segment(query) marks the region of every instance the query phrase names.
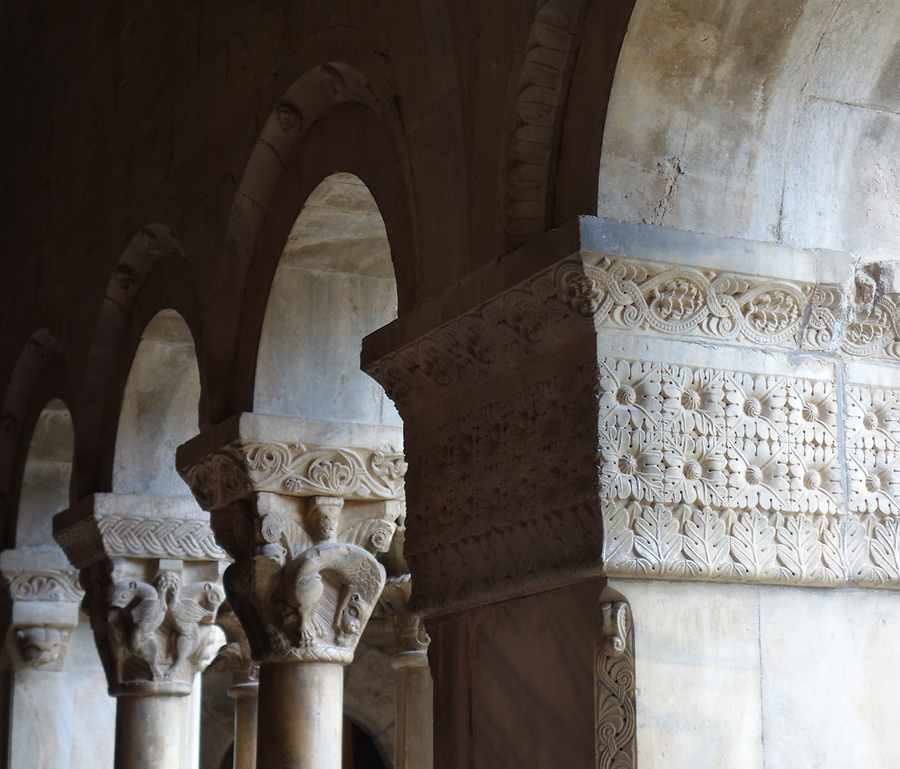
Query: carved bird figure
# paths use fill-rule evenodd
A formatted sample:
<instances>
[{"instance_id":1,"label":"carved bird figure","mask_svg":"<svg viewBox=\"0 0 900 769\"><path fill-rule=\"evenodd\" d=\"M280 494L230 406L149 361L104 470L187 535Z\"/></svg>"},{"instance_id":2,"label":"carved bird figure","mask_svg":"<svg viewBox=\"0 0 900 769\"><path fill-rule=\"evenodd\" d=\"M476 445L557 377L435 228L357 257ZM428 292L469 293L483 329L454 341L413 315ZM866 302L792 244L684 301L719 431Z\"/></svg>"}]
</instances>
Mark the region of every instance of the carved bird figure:
<instances>
[{"instance_id":1,"label":"carved bird figure","mask_svg":"<svg viewBox=\"0 0 900 769\"><path fill-rule=\"evenodd\" d=\"M175 629L175 653L173 662L169 670L170 677L176 673L184 661L197 651L201 643L201 625L211 625L223 600L222 588L210 582L200 582L189 585L182 589L178 577L173 574L174 584L166 591L167 609L170 620Z\"/></svg>"},{"instance_id":2,"label":"carved bird figure","mask_svg":"<svg viewBox=\"0 0 900 769\"><path fill-rule=\"evenodd\" d=\"M339 637L354 634L360 630L364 614L370 610L379 593L384 581L384 570L371 554L354 545L339 543L322 543L305 551L295 562L296 567L292 575L292 590L300 620L300 633L302 644L309 646L314 645L317 639L323 635L323 630L315 616L316 610L323 593L322 571L331 570L338 575L344 587L343 596L337 617L333 621L334 629Z\"/></svg>"},{"instance_id":3,"label":"carved bird figure","mask_svg":"<svg viewBox=\"0 0 900 769\"><path fill-rule=\"evenodd\" d=\"M162 598L159 588L143 582L135 580L114 584L110 605L130 612L131 628L125 640L129 651L144 659L148 663L155 678L159 677L160 669L159 654L160 650L156 632L164 621L167 613L166 603Z\"/></svg>"}]
</instances>

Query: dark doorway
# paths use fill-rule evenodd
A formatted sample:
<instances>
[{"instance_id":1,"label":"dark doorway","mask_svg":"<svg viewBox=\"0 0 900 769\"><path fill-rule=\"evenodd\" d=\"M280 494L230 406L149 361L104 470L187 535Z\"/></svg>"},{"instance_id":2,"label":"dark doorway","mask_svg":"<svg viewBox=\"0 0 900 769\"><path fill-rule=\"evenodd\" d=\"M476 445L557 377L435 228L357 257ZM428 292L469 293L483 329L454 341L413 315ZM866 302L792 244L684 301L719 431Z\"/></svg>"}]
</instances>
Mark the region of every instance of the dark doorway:
<instances>
[{"instance_id":1,"label":"dark doorway","mask_svg":"<svg viewBox=\"0 0 900 769\"><path fill-rule=\"evenodd\" d=\"M388 769L371 735L364 729L345 716L344 725L343 769Z\"/></svg>"}]
</instances>

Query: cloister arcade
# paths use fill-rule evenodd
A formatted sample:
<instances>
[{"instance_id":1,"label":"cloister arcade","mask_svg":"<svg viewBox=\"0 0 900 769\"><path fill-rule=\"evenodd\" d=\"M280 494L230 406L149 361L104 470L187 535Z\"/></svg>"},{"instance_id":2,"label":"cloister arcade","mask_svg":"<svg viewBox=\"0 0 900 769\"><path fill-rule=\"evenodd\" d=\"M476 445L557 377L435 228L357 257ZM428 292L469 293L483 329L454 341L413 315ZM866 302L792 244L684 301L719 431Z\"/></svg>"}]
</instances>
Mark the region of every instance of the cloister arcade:
<instances>
[{"instance_id":1,"label":"cloister arcade","mask_svg":"<svg viewBox=\"0 0 900 769\"><path fill-rule=\"evenodd\" d=\"M0 288L0 508L3 644L0 660L0 766L33 769L323 769L499 767L890 769L900 748L895 716L900 679L900 271L894 254L900 230L900 3L859 0L548 0L484 3L161 1L88 4L5 2L0 6L0 230L5 271Z\"/></svg>"}]
</instances>

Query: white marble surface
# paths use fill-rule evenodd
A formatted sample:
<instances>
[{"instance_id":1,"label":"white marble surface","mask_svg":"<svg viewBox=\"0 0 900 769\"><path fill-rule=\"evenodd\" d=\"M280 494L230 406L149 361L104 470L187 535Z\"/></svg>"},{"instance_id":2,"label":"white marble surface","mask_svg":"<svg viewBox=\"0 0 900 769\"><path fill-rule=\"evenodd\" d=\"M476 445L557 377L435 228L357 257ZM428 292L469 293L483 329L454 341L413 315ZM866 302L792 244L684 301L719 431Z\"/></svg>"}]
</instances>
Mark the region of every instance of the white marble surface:
<instances>
[{"instance_id":1,"label":"white marble surface","mask_svg":"<svg viewBox=\"0 0 900 769\"><path fill-rule=\"evenodd\" d=\"M895 653L900 644L900 596L888 592L660 582L616 581L613 586L630 600L635 621L639 766L643 769L892 769L900 752L900 731L896 726L896 711L900 688L900 664Z\"/></svg>"}]
</instances>

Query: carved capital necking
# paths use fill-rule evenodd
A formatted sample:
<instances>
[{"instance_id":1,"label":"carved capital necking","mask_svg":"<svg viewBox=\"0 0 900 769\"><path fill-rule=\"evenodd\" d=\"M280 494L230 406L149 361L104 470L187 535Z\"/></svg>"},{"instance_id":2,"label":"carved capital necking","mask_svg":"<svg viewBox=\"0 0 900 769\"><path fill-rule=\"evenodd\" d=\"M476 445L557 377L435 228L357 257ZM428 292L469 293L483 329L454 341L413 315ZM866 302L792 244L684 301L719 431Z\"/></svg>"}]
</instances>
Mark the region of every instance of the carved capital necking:
<instances>
[{"instance_id":1,"label":"carved capital necking","mask_svg":"<svg viewBox=\"0 0 900 769\"><path fill-rule=\"evenodd\" d=\"M220 581L228 558L215 542L205 515L190 498L97 494L54 517L54 536L74 566L80 570L80 582L85 591L82 607L89 616L112 695L189 695L195 674L205 668L223 641L221 632L214 624L225 594Z\"/></svg>"},{"instance_id":2,"label":"carved capital necking","mask_svg":"<svg viewBox=\"0 0 900 769\"><path fill-rule=\"evenodd\" d=\"M51 552L8 550L0 554L0 568L5 596L8 602L9 620L7 644L9 659L14 668L29 668L45 671L63 671L69 638L78 621L79 605L84 594L78 583L78 572L69 564L64 555Z\"/></svg>"},{"instance_id":3,"label":"carved capital necking","mask_svg":"<svg viewBox=\"0 0 900 769\"><path fill-rule=\"evenodd\" d=\"M199 503L211 512L211 524L218 540L234 560L224 577L229 600L246 633L254 661L261 662L318 661L348 664L385 583L385 571L375 556L388 551L402 510L404 461L401 454L357 448L342 448L286 442L260 441L239 437L217 450L184 460L194 447L189 443L179 451L179 472L191 487Z\"/></svg>"}]
</instances>

